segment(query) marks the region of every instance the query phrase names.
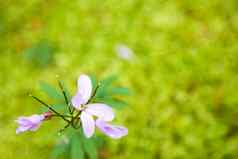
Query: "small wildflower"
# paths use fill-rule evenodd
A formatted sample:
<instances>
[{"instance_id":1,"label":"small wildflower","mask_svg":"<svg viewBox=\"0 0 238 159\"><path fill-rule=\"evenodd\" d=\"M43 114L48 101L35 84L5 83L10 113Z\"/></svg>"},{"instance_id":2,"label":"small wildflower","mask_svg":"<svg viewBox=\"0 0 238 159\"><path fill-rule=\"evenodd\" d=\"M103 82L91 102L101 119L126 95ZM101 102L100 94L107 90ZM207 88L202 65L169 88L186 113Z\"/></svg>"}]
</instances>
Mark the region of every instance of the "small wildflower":
<instances>
[{"instance_id":1,"label":"small wildflower","mask_svg":"<svg viewBox=\"0 0 238 159\"><path fill-rule=\"evenodd\" d=\"M90 101L92 90L92 83L90 78L86 75L81 75L78 80L78 89L77 93L72 99L72 104L77 110L82 111L80 118L85 136L88 138L90 138L94 133L95 129L95 125L94 116L103 121L112 121L114 118L114 113L111 107L107 105L102 103L98 103L88 104L89 99Z\"/></svg>"},{"instance_id":2,"label":"small wildflower","mask_svg":"<svg viewBox=\"0 0 238 159\"><path fill-rule=\"evenodd\" d=\"M17 134L27 131L36 131L40 126L42 122L45 118L44 115L35 115L37 114L30 116L29 117L25 117L23 116L18 118L16 121L19 125L19 126L16 131Z\"/></svg>"},{"instance_id":3,"label":"small wildflower","mask_svg":"<svg viewBox=\"0 0 238 159\"><path fill-rule=\"evenodd\" d=\"M114 112L112 108L106 104L102 103L92 103L92 100L96 94L99 84L96 88L92 94L93 87L91 79L87 75L83 75L79 76L77 84L78 87L76 95L70 101L67 96L63 86L59 80L59 86L61 90L64 97L65 103L68 108L68 114L64 113L63 114L54 109L52 106L46 103L40 99L30 94L28 95L40 103L48 109L48 111L44 113L39 115L35 114L31 116L27 117L23 116L19 117L16 121L19 125L16 131L17 134L27 131L36 131L44 120L49 120L53 117L57 117L62 119L67 123L64 128L60 129L60 133L70 126L76 129L80 128L81 124L84 133L87 138L89 138L93 135L95 130L95 126L99 128L102 132L112 138L117 139L122 137L128 134L128 129L122 126L113 125L109 123L113 120L115 116Z\"/></svg>"}]
</instances>

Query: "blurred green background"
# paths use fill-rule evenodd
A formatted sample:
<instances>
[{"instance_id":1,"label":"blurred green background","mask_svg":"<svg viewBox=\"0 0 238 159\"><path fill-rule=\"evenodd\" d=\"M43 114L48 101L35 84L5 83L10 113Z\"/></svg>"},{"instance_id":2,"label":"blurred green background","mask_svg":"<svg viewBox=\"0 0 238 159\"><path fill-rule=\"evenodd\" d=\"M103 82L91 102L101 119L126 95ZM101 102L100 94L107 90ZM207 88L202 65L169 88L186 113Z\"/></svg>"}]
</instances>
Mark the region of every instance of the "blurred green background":
<instances>
[{"instance_id":1,"label":"blurred green background","mask_svg":"<svg viewBox=\"0 0 238 159\"><path fill-rule=\"evenodd\" d=\"M129 0L125 1L111 0L100 1L68 0L0 0L0 7L0 147L1 159L49 159L57 137L52 137L60 127L56 122L47 122L35 133L30 132L19 135L15 134L16 123L13 122L18 116L39 113L39 105L26 96L28 92L34 92L48 101L52 101L38 91L39 81L45 81L57 86L56 74L69 86L72 94L75 90L75 81L79 74L84 73L93 74L100 78L113 74L119 75L118 85L129 87L134 94L125 100L130 104L121 111L117 111L117 122L122 124L129 128L129 135L119 140L113 140L106 137L106 143L99 151L99 158L108 159L238 159L238 153L238 28L238 0L210 0ZM126 60L118 55L118 45L122 45L134 55Z\"/></svg>"}]
</instances>

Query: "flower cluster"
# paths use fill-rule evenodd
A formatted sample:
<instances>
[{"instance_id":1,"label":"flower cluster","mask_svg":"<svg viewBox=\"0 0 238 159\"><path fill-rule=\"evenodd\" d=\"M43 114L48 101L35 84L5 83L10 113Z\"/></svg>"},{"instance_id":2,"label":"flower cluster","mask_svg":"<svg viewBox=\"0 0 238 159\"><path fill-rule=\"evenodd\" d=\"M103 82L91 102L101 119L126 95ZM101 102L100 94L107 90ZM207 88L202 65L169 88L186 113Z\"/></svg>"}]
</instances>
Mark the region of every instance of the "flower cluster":
<instances>
[{"instance_id":1,"label":"flower cluster","mask_svg":"<svg viewBox=\"0 0 238 159\"><path fill-rule=\"evenodd\" d=\"M59 85L61 89L65 99L65 101L69 109L69 115L60 114L49 105L44 102L36 97L31 95L33 98L45 106L49 109L49 111L39 115L34 115L27 117L19 117L16 121L19 125L16 131L17 134L26 131L36 131L40 126L43 121L51 119L53 117L59 117L63 119L67 124L62 130L70 126L76 129L80 128L82 126L83 131L86 137L89 138L93 135L95 131L95 127L96 127L109 137L116 139L120 138L128 134L128 129L122 126L114 125L110 123L114 118L115 114L111 107L105 104L101 103L92 103L92 100L96 93L99 85L93 90L92 82L89 76L83 74L78 78L77 85L78 86L76 95L69 101L61 83L59 81Z\"/></svg>"}]
</instances>

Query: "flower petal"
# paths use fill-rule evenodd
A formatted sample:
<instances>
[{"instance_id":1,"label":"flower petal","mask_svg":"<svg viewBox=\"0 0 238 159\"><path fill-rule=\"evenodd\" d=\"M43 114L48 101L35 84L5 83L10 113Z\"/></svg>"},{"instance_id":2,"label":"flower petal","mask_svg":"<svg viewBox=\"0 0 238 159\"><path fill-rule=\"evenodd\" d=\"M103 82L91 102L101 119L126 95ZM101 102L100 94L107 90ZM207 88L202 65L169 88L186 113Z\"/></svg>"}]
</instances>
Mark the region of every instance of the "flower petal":
<instances>
[{"instance_id":1,"label":"flower petal","mask_svg":"<svg viewBox=\"0 0 238 159\"><path fill-rule=\"evenodd\" d=\"M80 110L82 104L86 104L90 98L91 97L92 89L92 83L90 78L89 77L89 76L82 74L84 75L82 75L78 78L77 85L78 89L77 87L77 92L75 96L73 97L71 101L73 106L77 109Z\"/></svg>"},{"instance_id":2,"label":"flower petal","mask_svg":"<svg viewBox=\"0 0 238 159\"><path fill-rule=\"evenodd\" d=\"M75 109L80 110L81 109L81 105L85 102L84 101L80 93L78 91L77 93L71 100L71 102L74 108L77 108Z\"/></svg>"},{"instance_id":3,"label":"flower petal","mask_svg":"<svg viewBox=\"0 0 238 159\"><path fill-rule=\"evenodd\" d=\"M45 115L38 115L36 114L28 117L24 117L24 116L18 118L16 121L19 125L19 126L16 131L17 135L18 134L25 131L29 130L30 131L36 131L39 127L40 126L42 121L45 119L44 116Z\"/></svg>"},{"instance_id":4,"label":"flower petal","mask_svg":"<svg viewBox=\"0 0 238 159\"><path fill-rule=\"evenodd\" d=\"M20 118L19 116L17 120L15 120L16 122L17 123L22 126L28 125L32 123L26 118L28 117L25 117L21 116Z\"/></svg>"},{"instance_id":5,"label":"flower petal","mask_svg":"<svg viewBox=\"0 0 238 159\"><path fill-rule=\"evenodd\" d=\"M95 104L88 104L86 110L85 108L85 112L87 112L88 113L96 116L102 120L107 121L112 121L114 118L114 114L113 109L109 106L105 104L97 103L93 103Z\"/></svg>"},{"instance_id":6,"label":"flower petal","mask_svg":"<svg viewBox=\"0 0 238 159\"><path fill-rule=\"evenodd\" d=\"M91 97L92 89L92 83L90 77L84 74L80 76L78 80L78 91L82 96L83 101L84 103L82 104L86 104L90 98Z\"/></svg>"},{"instance_id":7,"label":"flower petal","mask_svg":"<svg viewBox=\"0 0 238 159\"><path fill-rule=\"evenodd\" d=\"M29 130L29 127L19 126L16 130L16 134L18 134L23 132Z\"/></svg>"},{"instance_id":8,"label":"flower petal","mask_svg":"<svg viewBox=\"0 0 238 159\"><path fill-rule=\"evenodd\" d=\"M81 114L81 120L84 133L87 138L89 138L93 135L95 128L95 123L93 117L89 114L83 111Z\"/></svg>"},{"instance_id":9,"label":"flower petal","mask_svg":"<svg viewBox=\"0 0 238 159\"><path fill-rule=\"evenodd\" d=\"M96 121L96 126L104 133L110 137L114 139L118 139L128 134L128 129L122 126L111 125L111 124L105 122L105 121L99 119L97 120Z\"/></svg>"},{"instance_id":10,"label":"flower petal","mask_svg":"<svg viewBox=\"0 0 238 159\"><path fill-rule=\"evenodd\" d=\"M30 121L35 124L37 124L41 122L43 119L44 121L44 115L35 115L37 114L33 115L28 118L29 120Z\"/></svg>"}]
</instances>

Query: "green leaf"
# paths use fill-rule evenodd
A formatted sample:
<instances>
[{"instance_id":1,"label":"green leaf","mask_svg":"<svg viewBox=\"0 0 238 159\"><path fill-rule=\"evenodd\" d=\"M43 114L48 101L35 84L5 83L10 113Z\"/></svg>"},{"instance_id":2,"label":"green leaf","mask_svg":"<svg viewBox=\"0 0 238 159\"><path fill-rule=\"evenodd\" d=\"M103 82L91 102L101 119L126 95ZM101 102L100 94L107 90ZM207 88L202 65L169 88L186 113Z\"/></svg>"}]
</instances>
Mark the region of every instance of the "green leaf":
<instances>
[{"instance_id":1,"label":"green leaf","mask_svg":"<svg viewBox=\"0 0 238 159\"><path fill-rule=\"evenodd\" d=\"M70 158L73 159L84 159L84 153L82 144L83 144L78 135L79 134L74 133L74 134L71 139L70 142Z\"/></svg>"},{"instance_id":2,"label":"green leaf","mask_svg":"<svg viewBox=\"0 0 238 159\"><path fill-rule=\"evenodd\" d=\"M107 86L102 84L101 84L97 91L96 96L95 94L95 98L102 98L107 95L108 90L107 92Z\"/></svg>"},{"instance_id":3,"label":"green leaf","mask_svg":"<svg viewBox=\"0 0 238 159\"><path fill-rule=\"evenodd\" d=\"M66 86L66 85L63 80L60 80L61 83L65 92L68 99L69 101L71 98L71 96L69 91L67 87ZM60 93L62 94L62 92ZM64 95L60 95L62 96Z\"/></svg>"},{"instance_id":4,"label":"green leaf","mask_svg":"<svg viewBox=\"0 0 238 159\"><path fill-rule=\"evenodd\" d=\"M127 96L131 95L131 94L128 88L120 87L115 87L111 89L110 92L111 95L122 95Z\"/></svg>"},{"instance_id":5,"label":"green leaf","mask_svg":"<svg viewBox=\"0 0 238 159\"><path fill-rule=\"evenodd\" d=\"M68 148L68 145L66 144L59 144L57 145L56 145L52 151L51 156L52 159L58 159L63 156L64 156Z\"/></svg>"},{"instance_id":6,"label":"green leaf","mask_svg":"<svg viewBox=\"0 0 238 159\"><path fill-rule=\"evenodd\" d=\"M89 158L90 159L97 159L97 147L95 142L93 138L87 139L84 137L83 140L83 145L85 152Z\"/></svg>"},{"instance_id":7,"label":"green leaf","mask_svg":"<svg viewBox=\"0 0 238 159\"><path fill-rule=\"evenodd\" d=\"M127 103L121 100L113 98L109 96L108 97L100 98L95 99L96 102L102 102L107 104L112 107L117 109L121 109L125 107L127 104Z\"/></svg>"},{"instance_id":8,"label":"green leaf","mask_svg":"<svg viewBox=\"0 0 238 159\"><path fill-rule=\"evenodd\" d=\"M68 138L72 139L72 138L75 134L76 132L74 128L72 127L70 127L65 130L65 134Z\"/></svg>"},{"instance_id":9,"label":"green leaf","mask_svg":"<svg viewBox=\"0 0 238 159\"><path fill-rule=\"evenodd\" d=\"M93 91L95 89L98 83L96 77L94 75L90 75L90 78L92 82L93 87Z\"/></svg>"},{"instance_id":10,"label":"green leaf","mask_svg":"<svg viewBox=\"0 0 238 159\"><path fill-rule=\"evenodd\" d=\"M69 107L65 104L59 104L61 103L57 104L54 104L50 105L53 109L59 112L66 113L68 109L66 108ZM45 112L49 110L48 108L44 107L42 107L41 112Z\"/></svg>"},{"instance_id":11,"label":"green leaf","mask_svg":"<svg viewBox=\"0 0 238 159\"><path fill-rule=\"evenodd\" d=\"M40 84L40 89L50 97L57 100L62 100L63 98L62 94L54 87L50 85L45 82L41 81Z\"/></svg>"},{"instance_id":12,"label":"green leaf","mask_svg":"<svg viewBox=\"0 0 238 159\"><path fill-rule=\"evenodd\" d=\"M104 85L108 86L112 84L118 77L117 75L112 75L106 78L99 82L102 84L103 85Z\"/></svg>"}]
</instances>

